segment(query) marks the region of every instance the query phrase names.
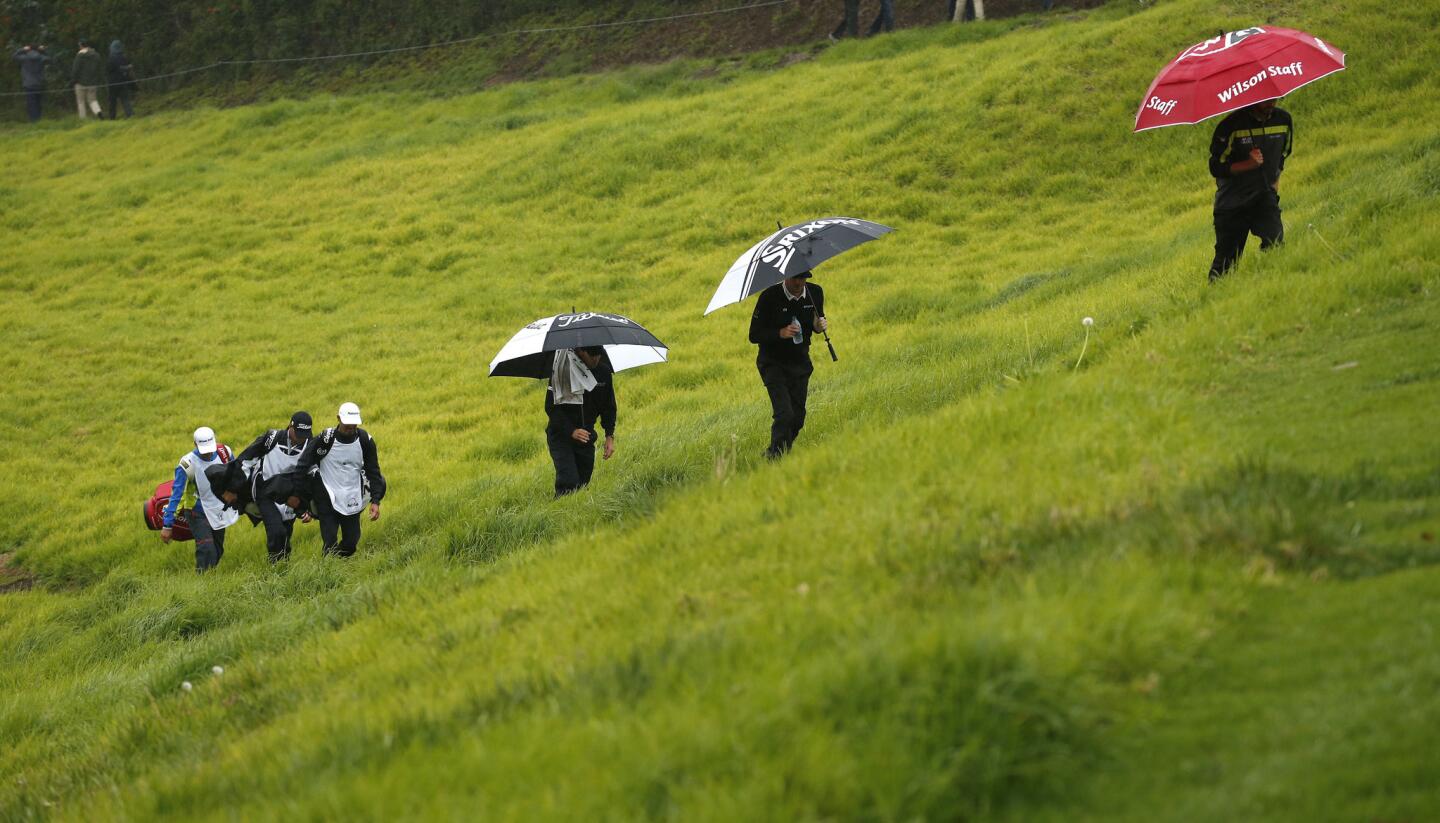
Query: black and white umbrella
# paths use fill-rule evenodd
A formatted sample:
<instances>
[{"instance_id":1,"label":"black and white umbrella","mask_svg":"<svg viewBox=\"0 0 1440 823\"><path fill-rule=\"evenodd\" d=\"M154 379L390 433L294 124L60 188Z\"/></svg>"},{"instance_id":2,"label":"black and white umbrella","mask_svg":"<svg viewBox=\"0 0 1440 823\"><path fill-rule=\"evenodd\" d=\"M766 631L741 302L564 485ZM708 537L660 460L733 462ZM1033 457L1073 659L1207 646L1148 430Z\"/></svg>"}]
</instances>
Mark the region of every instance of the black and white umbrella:
<instances>
[{"instance_id":1,"label":"black and white umbrella","mask_svg":"<svg viewBox=\"0 0 1440 823\"><path fill-rule=\"evenodd\" d=\"M861 219L845 217L829 217L783 228L756 244L736 260L723 279L705 311L706 315L724 306L739 302L789 277L811 269L834 256L892 231L890 227Z\"/></svg>"},{"instance_id":2,"label":"black and white umbrella","mask_svg":"<svg viewBox=\"0 0 1440 823\"><path fill-rule=\"evenodd\" d=\"M527 325L511 338L491 362L489 376L550 378L554 351L597 345L604 347L614 371L667 361L668 349L659 339L635 322L620 315L587 312L558 315L537 320Z\"/></svg>"}]
</instances>

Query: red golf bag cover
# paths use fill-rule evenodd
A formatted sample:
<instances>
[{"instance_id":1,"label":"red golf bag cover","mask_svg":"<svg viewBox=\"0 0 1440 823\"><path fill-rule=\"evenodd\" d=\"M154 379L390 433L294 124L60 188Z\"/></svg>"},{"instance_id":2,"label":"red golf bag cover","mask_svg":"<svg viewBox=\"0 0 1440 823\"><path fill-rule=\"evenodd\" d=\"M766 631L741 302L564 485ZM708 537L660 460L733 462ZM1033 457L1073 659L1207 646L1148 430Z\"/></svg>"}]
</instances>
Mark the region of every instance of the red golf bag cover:
<instances>
[{"instance_id":1,"label":"red golf bag cover","mask_svg":"<svg viewBox=\"0 0 1440 823\"><path fill-rule=\"evenodd\" d=\"M157 486L151 497L144 503L143 514L146 525L148 529L157 531L163 528L163 514L171 495L173 481L167 480ZM172 531L172 539L183 541L194 539L187 521L182 512L177 512Z\"/></svg>"}]
</instances>

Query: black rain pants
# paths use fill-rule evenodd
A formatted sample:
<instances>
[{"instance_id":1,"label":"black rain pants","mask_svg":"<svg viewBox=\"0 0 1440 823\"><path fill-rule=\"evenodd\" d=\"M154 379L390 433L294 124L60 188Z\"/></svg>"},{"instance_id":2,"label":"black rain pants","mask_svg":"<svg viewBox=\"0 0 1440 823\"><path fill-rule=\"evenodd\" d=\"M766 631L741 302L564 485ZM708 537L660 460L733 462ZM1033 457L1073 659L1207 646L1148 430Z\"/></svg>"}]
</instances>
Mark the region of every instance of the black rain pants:
<instances>
[{"instance_id":1,"label":"black rain pants","mask_svg":"<svg viewBox=\"0 0 1440 823\"><path fill-rule=\"evenodd\" d=\"M546 427L547 446L555 469L554 493L557 498L577 491L590 483L594 468L596 432L590 429L590 443L580 443L572 438L573 430L551 424Z\"/></svg>"},{"instance_id":2,"label":"black rain pants","mask_svg":"<svg viewBox=\"0 0 1440 823\"><path fill-rule=\"evenodd\" d=\"M772 407L771 442L765 454L772 458L779 457L790 449L805 423L809 380L813 371L813 365L808 360L798 363L757 362L757 367L768 394Z\"/></svg>"},{"instance_id":3,"label":"black rain pants","mask_svg":"<svg viewBox=\"0 0 1440 823\"><path fill-rule=\"evenodd\" d=\"M273 563L289 558L295 519L285 520L277 504L269 500L261 499L256 501L265 530L268 559Z\"/></svg>"},{"instance_id":4,"label":"black rain pants","mask_svg":"<svg viewBox=\"0 0 1440 823\"><path fill-rule=\"evenodd\" d=\"M315 505L323 547L322 554L349 557L355 553L361 536L360 511L350 515L339 514L334 508L327 491L321 488L315 498Z\"/></svg>"},{"instance_id":5,"label":"black rain pants","mask_svg":"<svg viewBox=\"0 0 1440 823\"><path fill-rule=\"evenodd\" d=\"M1214 212L1214 224L1216 236L1215 255L1209 273L1209 279L1212 283L1226 274L1243 253L1249 234L1254 234L1261 239L1261 251L1266 250L1282 242L1284 232L1278 193L1268 188L1264 193L1240 208Z\"/></svg>"}]
</instances>

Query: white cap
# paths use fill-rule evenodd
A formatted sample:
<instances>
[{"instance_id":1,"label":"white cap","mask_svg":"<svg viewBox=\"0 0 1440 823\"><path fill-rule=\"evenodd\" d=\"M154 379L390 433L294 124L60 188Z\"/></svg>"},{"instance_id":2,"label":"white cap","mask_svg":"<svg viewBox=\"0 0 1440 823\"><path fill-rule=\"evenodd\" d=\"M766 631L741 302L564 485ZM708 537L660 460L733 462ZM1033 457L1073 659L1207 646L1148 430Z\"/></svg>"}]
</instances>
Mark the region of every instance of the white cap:
<instances>
[{"instance_id":1,"label":"white cap","mask_svg":"<svg viewBox=\"0 0 1440 823\"><path fill-rule=\"evenodd\" d=\"M213 430L209 427L202 426L194 431L194 440L197 451L202 455L214 454L217 449L217 442Z\"/></svg>"},{"instance_id":2,"label":"white cap","mask_svg":"<svg viewBox=\"0 0 1440 823\"><path fill-rule=\"evenodd\" d=\"M345 424L353 424L357 425L361 424L361 416L359 406L352 402L346 402L339 407L338 414L340 423Z\"/></svg>"}]
</instances>

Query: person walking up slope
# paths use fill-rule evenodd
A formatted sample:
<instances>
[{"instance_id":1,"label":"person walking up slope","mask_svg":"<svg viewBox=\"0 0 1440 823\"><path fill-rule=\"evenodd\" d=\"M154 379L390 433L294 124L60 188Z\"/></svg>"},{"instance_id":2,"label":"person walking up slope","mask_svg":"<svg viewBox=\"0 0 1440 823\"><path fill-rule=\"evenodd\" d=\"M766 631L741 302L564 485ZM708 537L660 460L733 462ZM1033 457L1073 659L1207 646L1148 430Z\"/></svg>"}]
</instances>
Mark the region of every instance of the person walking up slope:
<instances>
[{"instance_id":1,"label":"person walking up slope","mask_svg":"<svg viewBox=\"0 0 1440 823\"><path fill-rule=\"evenodd\" d=\"M756 364L772 405L771 442L764 455L772 460L788 452L805 423L808 385L814 367L809 356L810 337L815 333L827 331L828 323L823 314L823 290L816 284L807 282L813 275L806 270L760 292L749 328L749 341L759 346Z\"/></svg>"},{"instance_id":2,"label":"person walking up slope","mask_svg":"<svg viewBox=\"0 0 1440 823\"><path fill-rule=\"evenodd\" d=\"M360 514L369 503L369 519L374 522L380 518L380 504L386 493L386 482L380 469L376 444L368 432L360 428L361 412L355 403L347 402L338 407L338 426L329 428L306 443L295 468L304 476L317 471L321 489L315 494L315 502L325 554L349 557L355 553L361 536ZM293 496L289 502L290 508L298 508L301 500Z\"/></svg>"},{"instance_id":3,"label":"person walking up slope","mask_svg":"<svg viewBox=\"0 0 1440 823\"><path fill-rule=\"evenodd\" d=\"M1215 254L1209 273L1209 281L1213 283L1228 272L1242 254L1251 232L1260 238L1262 251L1282 242L1284 233L1279 202L1279 180L1293 143L1293 125L1290 113L1276 107L1276 101L1268 100L1233 112L1218 124L1211 141L1209 169L1217 184L1213 212L1215 235Z\"/></svg>"},{"instance_id":4,"label":"person walking up slope","mask_svg":"<svg viewBox=\"0 0 1440 823\"><path fill-rule=\"evenodd\" d=\"M308 412L298 411L293 414L287 429L271 429L262 434L238 456L242 464L252 460L260 462L251 477L252 496L265 527L268 559L273 563L289 558L295 520L298 516L304 523L309 521L309 512L299 512L287 505L269 499L260 492L265 483L296 469L305 446L311 438L312 420Z\"/></svg>"},{"instance_id":5,"label":"person walking up slope","mask_svg":"<svg viewBox=\"0 0 1440 823\"><path fill-rule=\"evenodd\" d=\"M194 431L194 449L181 457L176 468L169 502L164 512L160 536L163 543L170 544L177 511L184 513L194 538L197 573L202 573L217 566L223 555L226 529L240 519L239 509L227 507L212 488L204 469L227 463L232 456L228 447L218 443L213 430L202 426Z\"/></svg>"},{"instance_id":6,"label":"person walking up slope","mask_svg":"<svg viewBox=\"0 0 1440 823\"><path fill-rule=\"evenodd\" d=\"M602 345L556 351L545 399L547 445L555 470L554 495L558 498L577 491L590 483L595 463L596 419L606 431L602 459L609 460L615 451L616 400L614 390L614 371Z\"/></svg>"}]
</instances>

